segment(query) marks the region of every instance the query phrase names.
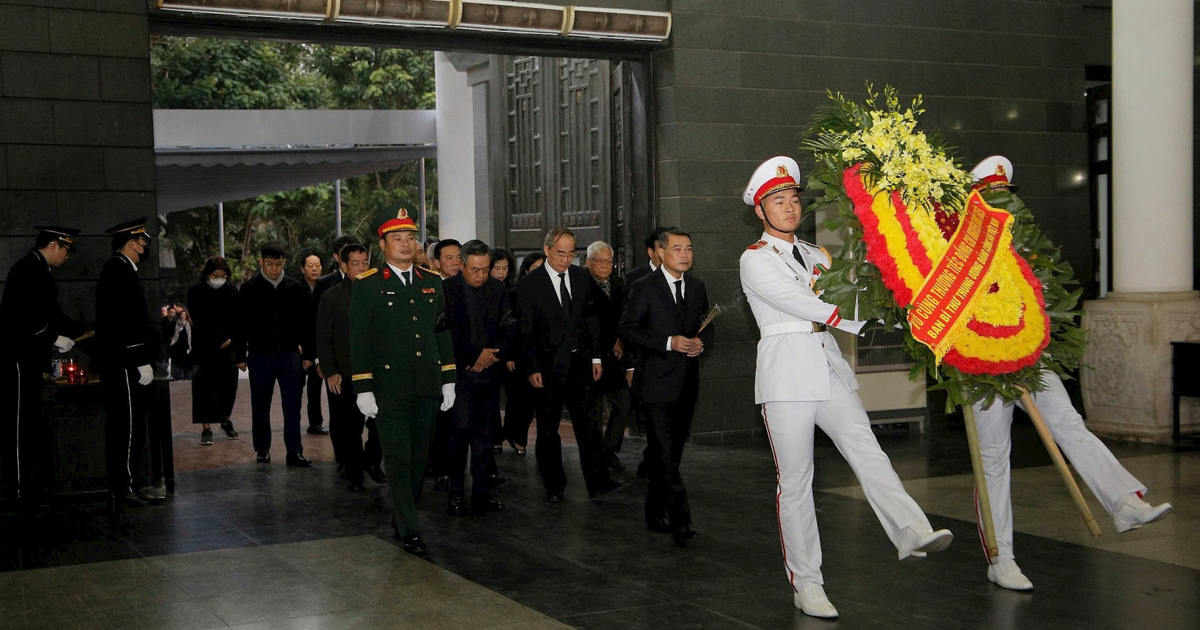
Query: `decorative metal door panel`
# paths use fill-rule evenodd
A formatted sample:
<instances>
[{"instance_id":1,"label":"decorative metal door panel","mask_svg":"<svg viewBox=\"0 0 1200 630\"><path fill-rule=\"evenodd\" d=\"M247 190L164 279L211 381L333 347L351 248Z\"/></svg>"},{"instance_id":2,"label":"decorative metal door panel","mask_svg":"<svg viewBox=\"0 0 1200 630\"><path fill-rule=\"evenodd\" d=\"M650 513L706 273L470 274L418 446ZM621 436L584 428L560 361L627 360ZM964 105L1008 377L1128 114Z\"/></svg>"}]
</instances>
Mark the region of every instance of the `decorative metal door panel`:
<instances>
[{"instance_id":1,"label":"decorative metal door panel","mask_svg":"<svg viewBox=\"0 0 1200 630\"><path fill-rule=\"evenodd\" d=\"M607 110L609 96L607 63L588 59L559 59L558 137L559 141L558 166L558 204L550 210L557 213L556 224L570 228L576 233L581 247L593 241L607 237L608 213L610 149L608 138Z\"/></svg>"},{"instance_id":2,"label":"decorative metal door panel","mask_svg":"<svg viewBox=\"0 0 1200 630\"><path fill-rule=\"evenodd\" d=\"M511 240L524 245L523 241L539 242L541 235L546 229L545 164L543 101L540 97L542 78L542 59L534 57L508 59L506 96L507 112L506 137L507 145L505 183L507 192L504 206L508 219Z\"/></svg>"}]
</instances>

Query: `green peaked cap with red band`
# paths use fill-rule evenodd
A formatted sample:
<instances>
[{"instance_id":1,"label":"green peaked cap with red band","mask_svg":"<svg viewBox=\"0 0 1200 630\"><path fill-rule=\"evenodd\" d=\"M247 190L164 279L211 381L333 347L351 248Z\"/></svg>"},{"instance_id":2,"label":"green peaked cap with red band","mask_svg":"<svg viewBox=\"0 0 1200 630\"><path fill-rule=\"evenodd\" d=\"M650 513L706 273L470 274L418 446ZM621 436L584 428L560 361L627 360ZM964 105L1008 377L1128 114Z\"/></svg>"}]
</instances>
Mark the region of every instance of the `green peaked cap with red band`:
<instances>
[{"instance_id":1,"label":"green peaked cap with red band","mask_svg":"<svg viewBox=\"0 0 1200 630\"><path fill-rule=\"evenodd\" d=\"M377 234L381 239L389 232L405 230L410 231L419 231L415 218L419 213L408 204L398 203L386 207L380 211L376 218L376 228Z\"/></svg>"}]
</instances>

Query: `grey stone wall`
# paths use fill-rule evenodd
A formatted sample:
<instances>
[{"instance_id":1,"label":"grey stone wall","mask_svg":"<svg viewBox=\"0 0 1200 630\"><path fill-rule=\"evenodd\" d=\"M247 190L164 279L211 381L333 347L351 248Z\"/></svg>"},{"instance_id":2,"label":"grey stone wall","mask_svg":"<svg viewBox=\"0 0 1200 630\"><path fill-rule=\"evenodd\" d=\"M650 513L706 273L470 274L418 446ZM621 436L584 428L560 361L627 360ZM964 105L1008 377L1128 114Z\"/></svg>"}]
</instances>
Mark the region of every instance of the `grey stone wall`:
<instances>
[{"instance_id":1,"label":"grey stone wall","mask_svg":"<svg viewBox=\"0 0 1200 630\"><path fill-rule=\"evenodd\" d=\"M47 223L82 228L76 254L56 274L65 311L70 315L92 321L95 280L111 251L104 229L127 218L156 216L148 28L145 0L0 0L0 281L5 277L12 262L24 255L33 242L32 225ZM152 300L158 273L156 255L141 268Z\"/></svg>"},{"instance_id":2,"label":"grey stone wall","mask_svg":"<svg viewBox=\"0 0 1200 630\"><path fill-rule=\"evenodd\" d=\"M979 3L965 0L924 0L920 2L815 0L776 1L770 0L674 0L671 46L655 54L659 224L678 224L691 232L697 252L696 274L708 283L710 299L736 306L718 320L718 340L703 368L704 385L693 429L696 439L713 442L759 435L761 420L752 396L757 329L740 293L736 262L744 247L756 241L762 226L740 200L741 191L755 166L774 154L798 155L799 134L814 109L826 102L826 89L862 97L864 81L897 86L903 96L924 95L926 128L941 129L968 169L988 154L1004 154L1012 159L1023 197L1084 278L1090 277L1093 256L1087 183L1082 7L1079 2L995 2L982 12Z\"/></svg>"}]
</instances>

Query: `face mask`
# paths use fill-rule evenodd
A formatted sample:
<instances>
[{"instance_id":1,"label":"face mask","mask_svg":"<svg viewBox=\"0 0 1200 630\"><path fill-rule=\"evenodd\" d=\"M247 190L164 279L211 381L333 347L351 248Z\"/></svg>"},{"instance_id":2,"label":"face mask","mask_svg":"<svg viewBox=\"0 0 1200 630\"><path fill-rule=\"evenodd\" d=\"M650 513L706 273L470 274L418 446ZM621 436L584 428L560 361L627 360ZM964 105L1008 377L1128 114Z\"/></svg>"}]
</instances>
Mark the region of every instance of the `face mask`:
<instances>
[{"instance_id":1,"label":"face mask","mask_svg":"<svg viewBox=\"0 0 1200 630\"><path fill-rule=\"evenodd\" d=\"M221 276L217 278L208 278L207 283L212 289L218 289L225 285L227 280Z\"/></svg>"}]
</instances>

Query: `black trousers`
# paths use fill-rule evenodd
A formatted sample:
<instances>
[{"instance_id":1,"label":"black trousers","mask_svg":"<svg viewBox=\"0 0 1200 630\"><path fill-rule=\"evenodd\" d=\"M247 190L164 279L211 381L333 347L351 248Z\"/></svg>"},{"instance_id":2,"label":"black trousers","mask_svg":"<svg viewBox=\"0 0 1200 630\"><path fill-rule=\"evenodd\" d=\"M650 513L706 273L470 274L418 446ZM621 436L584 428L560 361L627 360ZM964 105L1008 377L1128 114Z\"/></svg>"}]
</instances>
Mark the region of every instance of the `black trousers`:
<instances>
[{"instance_id":1,"label":"black trousers","mask_svg":"<svg viewBox=\"0 0 1200 630\"><path fill-rule=\"evenodd\" d=\"M429 446L427 471L436 478L449 476L451 468L449 453L449 442L453 415L452 411L439 411L432 429L432 438Z\"/></svg>"},{"instance_id":2,"label":"black trousers","mask_svg":"<svg viewBox=\"0 0 1200 630\"><path fill-rule=\"evenodd\" d=\"M698 378L689 378L689 383L676 401L665 403L643 403L649 441L655 448L649 450L657 456L650 478L650 484L645 501L645 514L648 522L667 516L672 529L677 531L691 522L690 505L679 469L685 442L689 435L698 393Z\"/></svg>"},{"instance_id":3,"label":"black trousers","mask_svg":"<svg viewBox=\"0 0 1200 630\"><path fill-rule=\"evenodd\" d=\"M330 417L329 422L330 437L337 461L343 465L348 476L361 475L367 468L377 468L381 466L382 454L378 433L374 419L366 419L357 407L356 396L350 379L342 379L341 394L328 393ZM367 442L363 444L363 431L365 427L367 431Z\"/></svg>"},{"instance_id":4,"label":"black trousers","mask_svg":"<svg viewBox=\"0 0 1200 630\"><path fill-rule=\"evenodd\" d=\"M574 378L544 380L544 388L534 389L536 397L537 433L535 452L544 487L549 492L560 492L565 488L567 480L562 462L561 440L559 434L562 412L565 405L570 417L578 448L583 475L589 493L598 491L609 481L608 464L602 456L602 437L598 419L594 415L595 404L591 386L589 365L589 373L585 381L582 373Z\"/></svg>"},{"instance_id":5,"label":"black trousers","mask_svg":"<svg viewBox=\"0 0 1200 630\"><path fill-rule=\"evenodd\" d=\"M499 376L493 368L490 374L478 375L468 372L461 375L456 385L455 403L451 410L451 428L449 436L450 489L460 493L464 491L465 479L464 469L467 465L469 452L470 471L472 479L471 502L480 502L490 495L485 479L495 470L492 435L490 423L493 413L499 410Z\"/></svg>"},{"instance_id":6,"label":"black trousers","mask_svg":"<svg viewBox=\"0 0 1200 630\"><path fill-rule=\"evenodd\" d=\"M528 443L528 435L530 426L534 419L536 407L536 396L534 390L528 382L526 378L506 370L504 380L506 396L505 410L503 416L503 439L507 439L511 444L525 448Z\"/></svg>"},{"instance_id":7,"label":"black trousers","mask_svg":"<svg viewBox=\"0 0 1200 630\"><path fill-rule=\"evenodd\" d=\"M110 493L119 499L132 490L142 486L141 472L147 432L147 415L152 399L151 387L138 384L138 373L136 369L110 368L99 372L105 411L106 465Z\"/></svg>"},{"instance_id":8,"label":"black trousers","mask_svg":"<svg viewBox=\"0 0 1200 630\"><path fill-rule=\"evenodd\" d=\"M306 384L305 387L307 391L307 410L308 424L309 428L316 428L321 427L324 423L324 419L321 404L321 396L324 389L324 380L318 375L316 365L312 365L305 371L304 376Z\"/></svg>"},{"instance_id":9,"label":"black trousers","mask_svg":"<svg viewBox=\"0 0 1200 630\"><path fill-rule=\"evenodd\" d=\"M50 451L46 443L45 422L42 416L41 390L44 360L20 359L5 357L0 359L0 420L0 464L4 480L4 495L6 499L34 500L44 495L50 482Z\"/></svg>"},{"instance_id":10,"label":"black trousers","mask_svg":"<svg viewBox=\"0 0 1200 630\"><path fill-rule=\"evenodd\" d=\"M603 450L606 457L612 459L620 450L629 419L633 414L630 390L622 382L619 387L608 389L601 395L595 396L597 418L603 418L604 401L608 401L609 413L607 423L603 437Z\"/></svg>"},{"instance_id":11,"label":"black trousers","mask_svg":"<svg viewBox=\"0 0 1200 630\"><path fill-rule=\"evenodd\" d=\"M238 371L231 355L224 353L218 356L204 359L196 364L196 371L191 381L192 395L192 424L217 424L229 421L235 401L238 383Z\"/></svg>"}]
</instances>

